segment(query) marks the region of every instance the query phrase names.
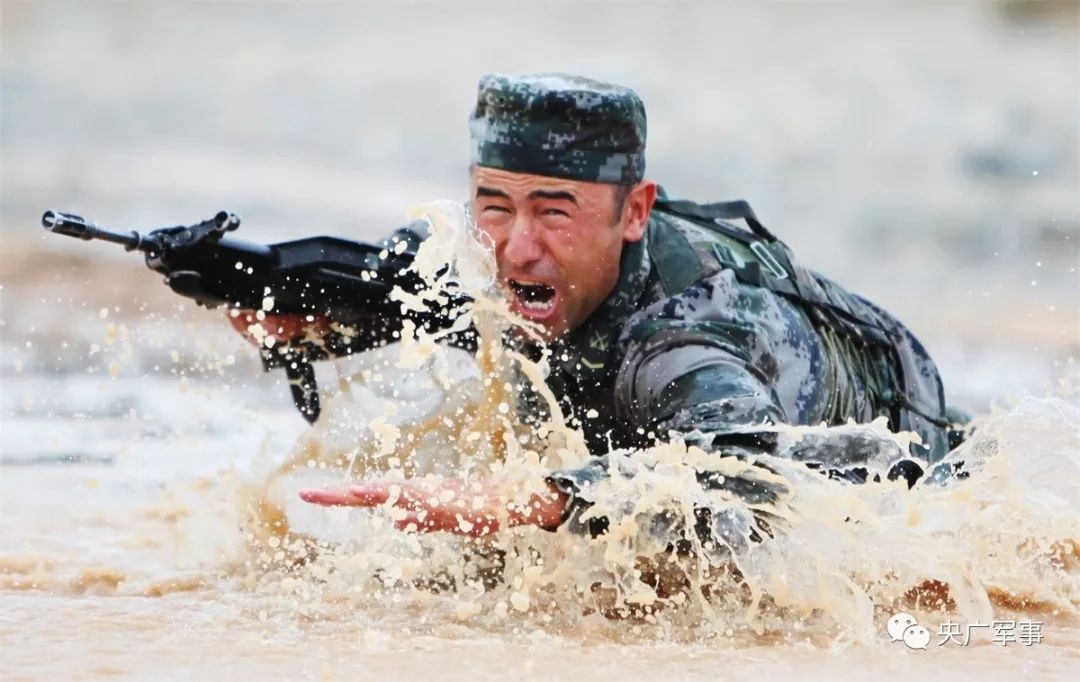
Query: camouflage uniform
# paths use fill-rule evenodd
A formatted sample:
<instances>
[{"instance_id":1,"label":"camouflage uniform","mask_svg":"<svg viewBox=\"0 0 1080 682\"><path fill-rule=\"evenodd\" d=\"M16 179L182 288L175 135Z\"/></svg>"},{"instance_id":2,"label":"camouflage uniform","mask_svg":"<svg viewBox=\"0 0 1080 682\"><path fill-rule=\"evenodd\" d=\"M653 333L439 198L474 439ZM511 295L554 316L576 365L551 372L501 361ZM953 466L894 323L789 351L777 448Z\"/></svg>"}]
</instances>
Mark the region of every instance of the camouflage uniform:
<instances>
[{"instance_id":1,"label":"camouflage uniform","mask_svg":"<svg viewBox=\"0 0 1080 682\"><path fill-rule=\"evenodd\" d=\"M572 497L565 520L572 529L600 533L603 522L580 523L581 515L606 477L620 474L604 455L613 449L638 448L674 434L719 455L745 456L772 448L772 439L759 428L764 424L840 424L886 416L892 429L918 432L923 441L912 453L927 462L939 461L948 450L942 385L936 368L919 342L897 321L881 309L798 265L785 245L763 227L744 202L704 205L674 200L661 191L643 240L624 246L618 286L587 321L553 346L550 386L584 433L594 458L581 468L553 473L549 480ZM475 164L508 170L597 182L633 184L644 177L645 113L640 100L631 90L571 76L545 75L521 77L485 76L471 124ZM850 480L861 480L857 465L866 453L853 446L842 454L843 467L827 466ZM726 485L699 471L703 487ZM751 230L740 229L733 220L743 218Z\"/></svg>"}]
</instances>

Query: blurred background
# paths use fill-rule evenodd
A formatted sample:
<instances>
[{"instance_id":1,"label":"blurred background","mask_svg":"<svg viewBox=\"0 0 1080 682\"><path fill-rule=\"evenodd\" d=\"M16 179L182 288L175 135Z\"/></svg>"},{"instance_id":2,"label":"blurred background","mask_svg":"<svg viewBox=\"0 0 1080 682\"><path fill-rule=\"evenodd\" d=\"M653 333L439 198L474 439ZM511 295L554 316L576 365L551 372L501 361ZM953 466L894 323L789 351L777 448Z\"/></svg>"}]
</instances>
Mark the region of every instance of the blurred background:
<instances>
[{"instance_id":1,"label":"blurred background","mask_svg":"<svg viewBox=\"0 0 1080 682\"><path fill-rule=\"evenodd\" d=\"M409 207L434 198L464 199L469 148L466 125L478 77L485 72L572 71L634 87L646 101L649 117L649 175L676 194L699 200L748 199L767 226L787 241L802 261L895 313L913 329L942 367L949 400L975 410L1064 389L1080 347L1080 13L1077 2L790 2L737 4L696 2L194 3L0 2L0 404L7 458L37 456L56 417L130 420L137 412L160 426L182 390L216 397L183 403L192 428L203 428L241 406L290 410L280 377L260 375L255 358L216 311L201 311L173 296L136 256L111 246L44 234L38 223L44 209L70 210L118 230L197 222L225 208L243 215L240 238L267 242L321 233L376 240L399 224ZM94 440L78 430L81 447Z\"/></svg>"}]
</instances>

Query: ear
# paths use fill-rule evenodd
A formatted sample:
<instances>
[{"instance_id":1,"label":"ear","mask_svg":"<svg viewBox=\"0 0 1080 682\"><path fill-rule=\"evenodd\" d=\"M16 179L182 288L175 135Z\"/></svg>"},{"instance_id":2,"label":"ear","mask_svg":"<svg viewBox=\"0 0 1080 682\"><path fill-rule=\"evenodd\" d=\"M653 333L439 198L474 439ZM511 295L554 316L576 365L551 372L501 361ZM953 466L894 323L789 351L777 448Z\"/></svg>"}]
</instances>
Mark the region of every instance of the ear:
<instances>
[{"instance_id":1,"label":"ear","mask_svg":"<svg viewBox=\"0 0 1080 682\"><path fill-rule=\"evenodd\" d=\"M623 241L628 242L636 242L642 238L647 227L651 210L657 196L657 187L655 182L646 180L639 183L630 191L624 204L623 223Z\"/></svg>"}]
</instances>

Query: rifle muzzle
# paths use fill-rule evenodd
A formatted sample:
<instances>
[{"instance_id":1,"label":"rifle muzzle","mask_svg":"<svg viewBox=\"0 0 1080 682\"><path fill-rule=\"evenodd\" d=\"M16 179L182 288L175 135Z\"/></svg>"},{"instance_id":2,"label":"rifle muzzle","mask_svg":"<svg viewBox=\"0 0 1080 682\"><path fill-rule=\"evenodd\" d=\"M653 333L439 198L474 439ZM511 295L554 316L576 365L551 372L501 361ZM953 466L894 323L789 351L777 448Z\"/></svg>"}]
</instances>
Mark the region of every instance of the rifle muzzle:
<instances>
[{"instance_id":1,"label":"rifle muzzle","mask_svg":"<svg viewBox=\"0 0 1080 682\"><path fill-rule=\"evenodd\" d=\"M128 251L138 249L144 245L145 239L138 233L133 231L128 234L111 232L100 228L93 222L76 215L50 210L44 213L42 217L42 225L48 231L84 240L91 240L98 239L123 245Z\"/></svg>"},{"instance_id":2,"label":"rifle muzzle","mask_svg":"<svg viewBox=\"0 0 1080 682\"><path fill-rule=\"evenodd\" d=\"M80 216L49 210L42 215L42 225L50 231L82 239L93 239L91 232L95 226Z\"/></svg>"}]
</instances>

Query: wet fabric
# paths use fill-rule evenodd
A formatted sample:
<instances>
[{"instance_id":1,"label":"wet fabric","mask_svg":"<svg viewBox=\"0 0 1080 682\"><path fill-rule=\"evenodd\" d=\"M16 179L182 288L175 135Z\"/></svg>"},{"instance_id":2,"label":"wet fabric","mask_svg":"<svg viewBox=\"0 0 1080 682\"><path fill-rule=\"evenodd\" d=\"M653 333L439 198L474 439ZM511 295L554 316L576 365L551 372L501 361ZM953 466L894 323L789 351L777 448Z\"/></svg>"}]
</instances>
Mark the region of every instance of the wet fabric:
<instances>
[{"instance_id":1,"label":"wet fabric","mask_svg":"<svg viewBox=\"0 0 1080 682\"><path fill-rule=\"evenodd\" d=\"M751 457L756 452L772 452L774 438L761 428L776 424L802 425L864 423L886 416L891 429L917 432L922 442L912 446L910 455L929 464L940 460L948 452L947 435L935 419L944 414L943 391L937 368L910 331L883 310L815 274L817 285L831 290L832 298L843 298L850 313L872 318L884 332L875 347L787 296L743 282L717 258L712 271L675 293L654 256L656 242L677 232L700 253L723 253L739 246L676 215L654 210L644 240L625 246L617 288L583 326L575 330L553 348L550 385L574 423L582 429L594 458L581 467L557 472L549 479L573 499L566 519L573 529L596 534L597 520L581 523L574 521L589 507L592 490L610 476L625 474L604 455L613 451L642 448L674 436L721 456ZM839 475L858 483L859 448L845 453ZM666 267L689 271L701 264L673 262ZM699 475L704 485L717 485L704 470Z\"/></svg>"}]
</instances>

